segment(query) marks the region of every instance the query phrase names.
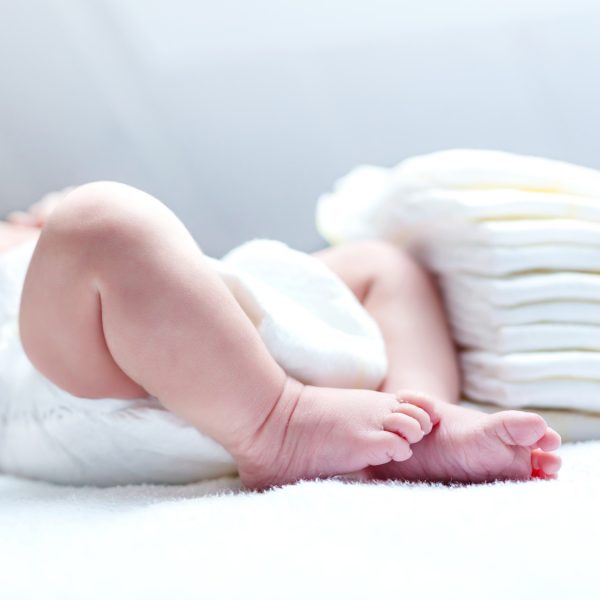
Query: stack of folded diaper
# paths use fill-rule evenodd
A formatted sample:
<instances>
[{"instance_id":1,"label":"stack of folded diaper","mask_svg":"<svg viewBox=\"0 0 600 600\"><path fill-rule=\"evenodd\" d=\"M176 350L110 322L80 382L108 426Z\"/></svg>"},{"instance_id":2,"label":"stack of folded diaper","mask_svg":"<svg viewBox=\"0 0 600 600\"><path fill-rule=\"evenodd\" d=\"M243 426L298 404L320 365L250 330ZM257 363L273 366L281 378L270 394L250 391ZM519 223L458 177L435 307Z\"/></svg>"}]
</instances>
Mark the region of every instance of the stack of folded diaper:
<instances>
[{"instance_id":1,"label":"stack of folded diaper","mask_svg":"<svg viewBox=\"0 0 600 600\"><path fill-rule=\"evenodd\" d=\"M332 243L374 237L400 242L439 277L454 335L461 352L465 398L506 407L534 407L600 413L600 172L558 161L493 151L453 150L407 159L394 168L360 167L338 182L333 193L321 197L316 215L320 233Z\"/></svg>"}]
</instances>

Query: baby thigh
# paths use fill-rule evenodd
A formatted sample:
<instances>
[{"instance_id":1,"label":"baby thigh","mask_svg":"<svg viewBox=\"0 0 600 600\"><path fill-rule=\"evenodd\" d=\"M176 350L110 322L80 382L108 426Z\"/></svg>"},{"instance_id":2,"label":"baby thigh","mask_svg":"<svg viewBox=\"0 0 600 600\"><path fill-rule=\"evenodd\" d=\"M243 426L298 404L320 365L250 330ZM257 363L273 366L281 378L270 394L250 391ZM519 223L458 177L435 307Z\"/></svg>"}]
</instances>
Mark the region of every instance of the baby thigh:
<instances>
[{"instance_id":1,"label":"baby thigh","mask_svg":"<svg viewBox=\"0 0 600 600\"><path fill-rule=\"evenodd\" d=\"M101 261L118 271L127 259L120 255L119 241L121 237L115 228L128 229L135 218L141 192L118 184L101 183L83 186L75 190L52 215L42 231L27 272L22 294L19 319L19 329L24 350L35 367L58 386L76 396L91 398L137 398L147 395L143 387L130 378L117 364L109 351L103 330L101 297L93 279ZM111 194L111 185L120 197L109 209L115 218L105 219L107 199ZM103 209L95 198L100 190L102 194ZM129 199L131 203L128 208L123 199Z\"/></svg>"}]
</instances>

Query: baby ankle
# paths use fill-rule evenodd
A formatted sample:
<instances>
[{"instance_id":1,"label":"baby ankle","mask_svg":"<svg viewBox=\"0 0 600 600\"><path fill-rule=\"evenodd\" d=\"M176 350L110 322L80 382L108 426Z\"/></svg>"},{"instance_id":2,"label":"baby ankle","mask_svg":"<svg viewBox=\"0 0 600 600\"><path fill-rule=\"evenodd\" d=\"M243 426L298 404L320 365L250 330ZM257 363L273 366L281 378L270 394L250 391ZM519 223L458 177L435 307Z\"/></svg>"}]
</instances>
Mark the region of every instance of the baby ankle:
<instances>
[{"instance_id":1,"label":"baby ankle","mask_svg":"<svg viewBox=\"0 0 600 600\"><path fill-rule=\"evenodd\" d=\"M268 470L270 462L275 462L284 444L287 429L306 386L292 377L286 375L280 392L270 411L259 421L254 429L242 440L238 440L234 448L228 448L238 464L244 464L245 470L259 471Z\"/></svg>"}]
</instances>

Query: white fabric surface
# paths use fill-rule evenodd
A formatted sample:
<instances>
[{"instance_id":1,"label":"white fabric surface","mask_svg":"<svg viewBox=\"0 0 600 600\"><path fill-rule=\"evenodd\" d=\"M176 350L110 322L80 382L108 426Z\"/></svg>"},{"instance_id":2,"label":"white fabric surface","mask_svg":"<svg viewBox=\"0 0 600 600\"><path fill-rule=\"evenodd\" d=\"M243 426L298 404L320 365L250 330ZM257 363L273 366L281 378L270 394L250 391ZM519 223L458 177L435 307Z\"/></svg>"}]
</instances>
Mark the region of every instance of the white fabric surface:
<instances>
[{"instance_id":1,"label":"white fabric surface","mask_svg":"<svg viewBox=\"0 0 600 600\"><path fill-rule=\"evenodd\" d=\"M63 487L0 476L0 589L4 600L98 600L209 599L305 600L309 598L445 598L467 600L596 599L600 588L600 571L597 567L597 541L600 537L600 522L597 517L600 500L600 444L592 442L563 448L564 467L558 480L451 487L425 484L346 484L339 481L307 482L262 493L241 493L238 480L227 479L180 487L138 486L99 489Z\"/></svg>"},{"instance_id":2,"label":"white fabric surface","mask_svg":"<svg viewBox=\"0 0 600 600\"><path fill-rule=\"evenodd\" d=\"M482 185L473 182L464 189L444 189L434 188L417 192L407 197L401 209L405 223L417 223L425 218L431 219L436 227L443 230L450 221L460 222L509 219L504 225L510 230L515 225L509 221L517 219L528 221L532 219L585 220L595 222L600 221L600 205L596 201L600 196L600 190L596 190L595 195L585 196L578 195L574 192L530 189L495 189L492 182ZM401 167L394 171L393 193L398 194L406 187L402 183L403 172ZM430 169L438 168L439 163L430 163Z\"/></svg>"},{"instance_id":3,"label":"white fabric surface","mask_svg":"<svg viewBox=\"0 0 600 600\"><path fill-rule=\"evenodd\" d=\"M487 326L496 328L506 325L517 325L533 323L545 323L600 324L600 303L592 302L549 302L529 303L512 307L497 307L492 304L484 302L478 302L474 297L461 299L461 302L448 303L448 311L458 327L464 324L464 328L479 328L484 331Z\"/></svg>"},{"instance_id":4,"label":"white fabric surface","mask_svg":"<svg viewBox=\"0 0 600 600\"><path fill-rule=\"evenodd\" d=\"M515 353L531 351L570 350L581 350L600 351L600 326L583 324L555 323L541 323L502 326L495 328L489 327L485 323L463 326L459 323L454 323L454 332L455 338L462 347L476 347L501 354Z\"/></svg>"},{"instance_id":5,"label":"white fabric surface","mask_svg":"<svg viewBox=\"0 0 600 600\"><path fill-rule=\"evenodd\" d=\"M496 403L495 409L504 408L524 408L542 413L544 409L560 409L566 412L581 411L581 420L575 423L572 428L564 429L559 425L558 431L565 441L587 439L600 439L600 427L597 426L595 417L600 413L599 399L600 395L600 380L575 380L550 378L533 381L524 381L512 382L468 370L469 366L465 364L463 376L463 393L466 398L484 403ZM581 431L593 431L588 425L593 426L594 436L584 437L579 428L580 422L582 426ZM586 425L585 420L591 421Z\"/></svg>"},{"instance_id":6,"label":"white fabric surface","mask_svg":"<svg viewBox=\"0 0 600 600\"><path fill-rule=\"evenodd\" d=\"M600 247L600 222L581 221L571 218L553 218L520 218L516 220L512 218L506 221L500 220L487 220L466 221L455 219L450 223L446 222L436 222L435 236L443 236L450 241L458 241L490 247L508 247L547 244L568 244ZM506 198L509 194L515 196L515 191L504 190L501 196L495 193L496 197ZM524 200L523 194L519 194L518 207L522 209ZM428 233L432 238L432 233L421 230L418 236L424 236ZM479 191L476 195L481 198L483 193ZM527 216L533 216L528 208ZM468 215L463 211L463 219ZM573 197L569 197L569 201L573 201Z\"/></svg>"},{"instance_id":7,"label":"white fabric surface","mask_svg":"<svg viewBox=\"0 0 600 600\"><path fill-rule=\"evenodd\" d=\"M34 368L23 351L18 334L17 317L22 283L35 242L28 242L0 255L0 468L3 472L62 483L108 485L128 483L182 483L236 473L234 460L219 444L162 407L155 397L132 400L101 399L87 400L72 396L49 381ZM386 374L387 361L383 339L377 325L345 284L319 260L272 240L254 240L236 248L220 260L209 260L254 324L270 352L286 371L307 384L376 389ZM149 330L147 343L154 343Z\"/></svg>"},{"instance_id":8,"label":"white fabric surface","mask_svg":"<svg viewBox=\"0 0 600 600\"><path fill-rule=\"evenodd\" d=\"M502 278L497 278L486 276L474 276L462 273L453 274L452 277L441 279L446 295L454 294L459 299L474 297L484 301L493 306L515 306L537 302L561 301L597 302L600 297L600 277L591 273L559 272L557 273L531 274Z\"/></svg>"},{"instance_id":9,"label":"white fabric surface","mask_svg":"<svg viewBox=\"0 0 600 600\"><path fill-rule=\"evenodd\" d=\"M480 351L463 351L460 356L466 369L507 381L533 381L550 378L565 379L600 380L600 353L590 352L540 352L512 353L503 355Z\"/></svg>"},{"instance_id":10,"label":"white fabric surface","mask_svg":"<svg viewBox=\"0 0 600 600\"><path fill-rule=\"evenodd\" d=\"M513 353L502 355L480 351L468 351L459 354L463 373L463 390L465 397L484 402L493 401L503 406L517 408L525 406L531 407L562 408L600 413L600 352L541 352Z\"/></svg>"},{"instance_id":11,"label":"white fabric surface","mask_svg":"<svg viewBox=\"0 0 600 600\"><path fill-rule=\"evenodd\" d=\"M598 171L554 160L487 150L465 150L460 149L436 152L407 159L390 169L373 166L359 166L335 183L333 192L322 196L318 202L316 220L319 231L331 243L376 236L402 240L412 235L415 222L429 217L426 231L432 231L431 222L443 230L448 225L472 220L510 218L545 218L600 221L600 205L593 200L600 197L600 175Z\"/></svg>"},{"instance_id":12,"label":"white fabric surface","mask_svg":"<svg viewBox=\"0 0 600 600\"><path fill-rule=\"evenodd\" d=\"M574 194L595 197L600 197L600 173L596 170L556 160L533 156L525 156L501 151L468 149L456 149L435 152L425 156L416 156L405 160L391 174L396 181L396 186L407 191L435 188L458 189L498 189L543 191Z\"/></svg>"},{"instance_id":13,"label":"white fabric surface","mask_svg":"<svg viewBox=\"0 0 600 600\"><path fill-rule=\"evenodd\" d=\"M503 276L515 273L539 270L592 271L596 270L600 264L600 247L595 247L553 244L535 246L531 245L516 247L498 247L490 248L483 246L461 244L456 246L440 246L434 245L420 250L418 254L433 270L447 275L454 271L487 276Z\"/></svg>"}]
</instances>

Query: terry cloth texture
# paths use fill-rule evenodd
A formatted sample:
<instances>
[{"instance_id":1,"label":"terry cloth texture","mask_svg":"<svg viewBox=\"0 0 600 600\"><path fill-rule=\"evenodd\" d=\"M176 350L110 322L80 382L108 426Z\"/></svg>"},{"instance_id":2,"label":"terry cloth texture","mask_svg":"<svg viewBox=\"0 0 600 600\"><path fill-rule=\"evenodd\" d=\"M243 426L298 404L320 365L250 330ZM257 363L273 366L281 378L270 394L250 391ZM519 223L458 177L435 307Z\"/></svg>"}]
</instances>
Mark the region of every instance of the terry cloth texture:
<instances>
[{"instance_id":1,"label":"terry cloth texture","mask_svg":"<svg viewBox=\"0 0 600 600\"><path fill-rule=\"evenodd\" d=\"M375 484L347 483L337 480L305 482L260 493L243 493L238 479L224 479L183 486L130 486L100 489L66 487L0 476L0 586L2 599L89 600L172 600L237 600L277 600L395 598L442 598L468 600L597 599L600 584L596 547L600 534L600 521L597 517L600 500L600 442L589 442L561 447L563 467L557 480L455 486L393 482Z\"/></svg>"}]
</instances>

